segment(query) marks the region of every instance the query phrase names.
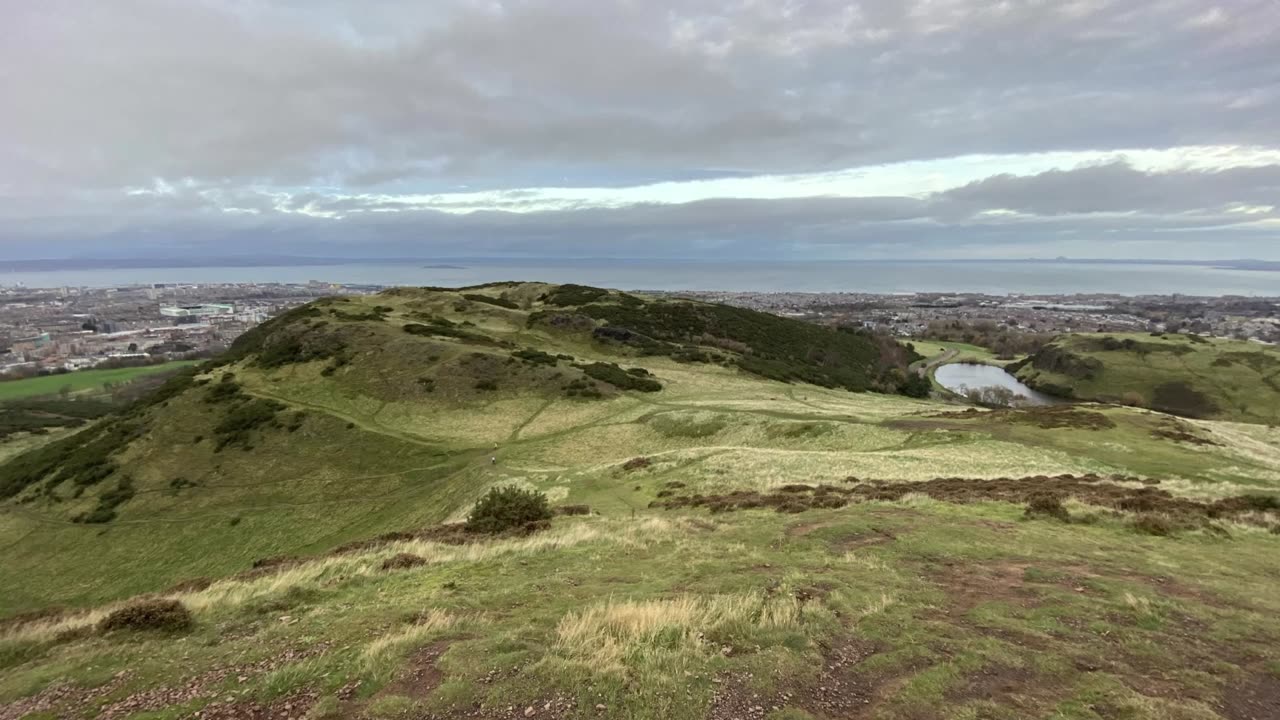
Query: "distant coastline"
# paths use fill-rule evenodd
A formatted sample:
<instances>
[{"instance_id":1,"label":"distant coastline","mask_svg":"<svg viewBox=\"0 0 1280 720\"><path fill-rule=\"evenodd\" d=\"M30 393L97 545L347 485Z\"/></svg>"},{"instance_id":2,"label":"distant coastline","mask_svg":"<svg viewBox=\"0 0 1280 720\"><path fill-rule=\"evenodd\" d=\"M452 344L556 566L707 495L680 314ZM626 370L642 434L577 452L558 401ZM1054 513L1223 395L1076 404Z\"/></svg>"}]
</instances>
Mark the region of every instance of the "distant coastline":
<instances>
[{"instance_id":1,"label":"distant coastline","mask_svg":"<svg viewBox=\"0 0 1280 720\"><path fill-rule=\"evenodd\" d=\"M1275 272L1259 272L1267 263L1226 261L1197 264L1186 262L1082 262L1058 260L986 261L706 261L587 259L481 259L463 264L451 259L361 259L286 261L241 258L234 264L224 261L217 265L188 263L178 266L153 261L140 268L120 267L128 262L0 262L0 287L119 287L178 284L307 284L369 287L422 286L461 287L515 279L661 291L808 292L889 294L906 293L978 293L998 296L1013 295L1237 296L1258 298L1280 296Z\"/></svg>"}]
</instances>

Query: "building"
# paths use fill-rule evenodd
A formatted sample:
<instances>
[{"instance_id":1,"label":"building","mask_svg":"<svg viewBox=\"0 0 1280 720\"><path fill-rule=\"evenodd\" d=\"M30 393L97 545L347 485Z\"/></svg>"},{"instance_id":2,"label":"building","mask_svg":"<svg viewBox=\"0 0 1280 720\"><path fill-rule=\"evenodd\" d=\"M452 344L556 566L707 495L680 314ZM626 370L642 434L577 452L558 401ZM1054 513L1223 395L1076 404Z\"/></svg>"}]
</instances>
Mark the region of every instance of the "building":
<instances>
[{"instance_id":1,"label":"building","mask_svg":"<svg viewBox=\"0 0 1280 720\"><path fill-rule=\"evenodd\" d=\"M184 319L204 318L220 316L233 316L235 308L233 304L222 304L209 303L197 305L169 306L162 306L159 311L162 316Z\"/></svg>"}]
</instances>

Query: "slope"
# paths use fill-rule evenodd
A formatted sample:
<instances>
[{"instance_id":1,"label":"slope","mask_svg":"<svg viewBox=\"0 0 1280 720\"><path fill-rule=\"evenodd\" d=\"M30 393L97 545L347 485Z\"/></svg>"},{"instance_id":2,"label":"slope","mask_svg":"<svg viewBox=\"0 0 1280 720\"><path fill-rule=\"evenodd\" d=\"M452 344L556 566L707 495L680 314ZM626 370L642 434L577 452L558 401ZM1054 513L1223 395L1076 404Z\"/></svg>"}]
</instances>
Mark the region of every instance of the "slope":
<instances>
[{"instance_id":1,"label":"slope","mask_svg":"<svg viewBox=\"0 0 1280 720\"><path fill-rule=\"evenodd\" d=\"M635 397L671 395L642 363L683 377L687 366L735 378L748 353L788 372L858 388L878 382L883 351L871 339L734 310L731 316L757 333L749 350L735 328L720 329L720 342L740 342L735 351L698 345L699 327L689 326L690 338L643 348L617 338L627 331L611 325L607 336L569 302L588 293L592 310L694 307L684 302L656 302L590 288L515 283L462 291L401 289L373 298L324 300L298 309L247 333L226 356L172 381L128 412L14 458L0 467L0 498L10 498L0 519L0 546L7 547L5 570L30 578L0 598L0 614L56 603L96 602L161 587L185 577L228 574L264 556L317 551L378 532L440 521L456 513L500 474L488 461L498 444L539 438L541 421L591 420L622 412L620 406L648 406ZM720 310L699 304L710 330ZM564 316L578 325L562 328L555 319Z\"/></svg>"},{"instance_id":2,"label":"slope","mask_svg":"<svg viewBox=\"0 0 1280 720\"><path fill-rule=\"evenodd\" d=\"M740 351L673 328L602 324L581 308L607 303L596 289L576 289L558 305L551 285L512 284L462 290L407 290L302 309L246 338L219 366L206 366L126 416L81 431L125 439L97 463L67 454L91 436L48 456L50 470L19 490L0 516L0 570L5 613L41 609L50 615L0 627L0 717L209 717L408 718L428 717L689 718L1226 718L1262 717L1280 679L1280 590L1272 567L1279 536L1280 431L1259 425L1187 420L1140 409L1091 405L994 411L766 378L739 365ZM591 514L556 517L549 529L527 537L445 542L431 525L461 517L486 488L509 483L539 489L557 506L588 505ZM182 601L195 624L179 632L99 631L96 624L130 595L150 593ZM105 523L73 522L100 507L127 476L131 490ZM53 602L78 608L50 613Z\"/></svg>"},{"instance_id":3,"label":"slope","mask_svg":"<svg viewBox=\"0 0 1280 720\"><path fill-rule=\"evenodd\" d=\"M1273 348L1253 343L1186 335L1108 334L1063 335L1033 355L1009 367L1021 380L1037 390L1072 398L1123 403L1186 416L1260 423L1280 423L1280 353Z\"/></svg>"}]
</instances>

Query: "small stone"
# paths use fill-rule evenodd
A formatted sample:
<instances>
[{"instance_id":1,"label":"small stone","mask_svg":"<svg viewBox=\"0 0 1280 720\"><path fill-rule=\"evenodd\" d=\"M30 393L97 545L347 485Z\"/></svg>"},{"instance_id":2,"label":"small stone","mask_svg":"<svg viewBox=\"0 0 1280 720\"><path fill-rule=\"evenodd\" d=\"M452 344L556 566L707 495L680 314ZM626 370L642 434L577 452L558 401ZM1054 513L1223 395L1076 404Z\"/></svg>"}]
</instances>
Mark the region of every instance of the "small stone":
<instances>
[{"instance_id":1,"label":"small stone","mask_svg":"<svg viewBox=\"0 0 1280 720\"><path fill-rule=\"evenodd\" d=\"M598 711L603 711L607 709L607 706L603 704L596 704L595 706L595 710Z\"/></svg>"},{"instance_id":2,"label":"small stone","mask_svg":"<svg viewBox=\"0 0 1280 720\"><path fill-rule=\"evenodd\" d=\"M536 710L533 706L527 706L523 713L525 717L531 717L535 714Z\"/></svg>"}]
</instances>

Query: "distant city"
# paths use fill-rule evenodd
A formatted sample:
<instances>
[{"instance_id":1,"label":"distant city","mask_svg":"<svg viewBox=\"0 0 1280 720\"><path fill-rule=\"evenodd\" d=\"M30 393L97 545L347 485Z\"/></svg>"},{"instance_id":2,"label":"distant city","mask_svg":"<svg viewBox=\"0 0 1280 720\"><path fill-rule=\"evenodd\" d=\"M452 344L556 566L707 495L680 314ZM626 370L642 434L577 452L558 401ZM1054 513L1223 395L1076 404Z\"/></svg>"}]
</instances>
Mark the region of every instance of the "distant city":
<instances>
[{"instance_id":1,"label":"distant city","mask_svg":"<svg viewBox=\"0 0 1280 720\"><path fill-rule=\"evenodd\" d=\"M322 296L373 293L385 288L381 285L313 282L297 284L271 283L158 284L101 288L58 287L54 288L0 287L0 375L18 377L72 371L86 368L136 365L206 357L219 353L246 330L290 308ZM1068 332L1184 332L1269 343L1280 342L1280 298L1230 297L1087 295L994 295L978 293L925 293L899 294L795 292L731 292L689 291L662 294L724 303L825 324L868 328L905 338L962 337L965 332L981 334L998 327L1002 332L1045 334Z\"/></svg>"},{"instance_id":2,"label":"distant city","mask_svg":"<svg viewBox=\"0 0 1280 720\"><path fill-rule=\"evenodd\" d=\"M334 285L316 282L305 284L164 284L108 288L48 288L0 287L0 375L20 377L96 367L117 367L212 356L224 350L240 334L278 313L321 296L374 292L376 287Z\"/></svg>"},{"instance_id":3,"label":"distant city","mask_svg":"<svg viewBox=\"0 0 1280 720\"><path fill-rule=\"evenodd\" d=\"M1280 298L1210 297L1153 295L1136 297L1105 294L990 295L979 293L925 293L901 294L701 292L671 293L672 295L728 304L827 324L871 328L904 338L955 338L958 330L982 334L995 327L1020 333L1051 334L1071 332L1182 332L1268 343L1280 343Z\"/></svg>"}]
</instances>

